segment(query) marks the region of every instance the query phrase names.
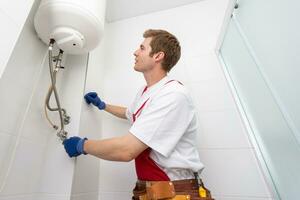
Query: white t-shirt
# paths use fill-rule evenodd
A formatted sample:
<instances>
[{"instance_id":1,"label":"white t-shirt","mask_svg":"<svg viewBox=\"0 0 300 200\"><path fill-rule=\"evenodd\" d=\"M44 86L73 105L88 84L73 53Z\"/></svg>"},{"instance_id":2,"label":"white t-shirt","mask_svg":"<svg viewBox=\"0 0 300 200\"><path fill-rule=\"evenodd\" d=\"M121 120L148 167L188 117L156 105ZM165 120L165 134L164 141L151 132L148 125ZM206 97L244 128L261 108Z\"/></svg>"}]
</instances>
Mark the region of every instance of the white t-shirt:
<instances>
[{"instance_id":1,"label":"white t-shirt","mask_svg":"<svg viewBox=\"0 0 300 200\"><path fill-rule=\"evenodd\" d=\"M171 79L167 76L157 83L150 87L143 93L144 87L140 89L133 103L127 108L126 113L127 119L132 123L132 125L129 131L131 133L152 149L150 156L156 163L168 176L172 180L176 180L194 178L193 172L197 172L203 169L203 165L200 160L196 145L197 121L195 113L195 109L190 96L187 92L184 86L176 81L168 82ZM149 99L141 111L137 116L136 120L133 124L133 118L132 115L138 110L147 99Z\"/></svg>"}]
</instances>

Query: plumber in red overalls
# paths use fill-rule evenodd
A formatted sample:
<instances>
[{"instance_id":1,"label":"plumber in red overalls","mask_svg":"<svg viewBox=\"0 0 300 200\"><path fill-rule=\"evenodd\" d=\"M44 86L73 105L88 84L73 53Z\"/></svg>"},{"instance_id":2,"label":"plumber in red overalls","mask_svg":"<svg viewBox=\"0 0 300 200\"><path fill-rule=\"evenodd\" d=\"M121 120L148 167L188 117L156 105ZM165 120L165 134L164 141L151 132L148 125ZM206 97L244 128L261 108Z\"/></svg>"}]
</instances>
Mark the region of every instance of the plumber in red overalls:
<instances>
[{"instance_id":1,"label":"plumber in red overalls","mask_svg":"<svg viewBox=\"0 0 300 200\"><path fill-rule=\"evenodd\" d=\"M86 94L84 98L88 104L92 103L93 105L118 117L129 120L132 125L127 134L109 139L95 140L77 137L71 137L63 142L66 151L70 157L74 157L84 154L92 155L106 160L115 161L124 161L128 162L134 160L137 178L136 186L133 191L133 195L132 199L138 200L139 199L190 199L194 200L199 199L199 181L196 174L203 169L203 165L200 160L196 145L197 126L196 111L191 98L184 85L180 82L169 77L168 73L179 60L181 53L181 47L176 37L165 30L155 30L151 29L144 32L143 36L144 40L139 47L134 53L135 59L134 70L143 73L147 85L142 87L136 96L132 104L127 108L104 103L98 96L96 92L90 92Z\"/></svg>"}]
</instances>

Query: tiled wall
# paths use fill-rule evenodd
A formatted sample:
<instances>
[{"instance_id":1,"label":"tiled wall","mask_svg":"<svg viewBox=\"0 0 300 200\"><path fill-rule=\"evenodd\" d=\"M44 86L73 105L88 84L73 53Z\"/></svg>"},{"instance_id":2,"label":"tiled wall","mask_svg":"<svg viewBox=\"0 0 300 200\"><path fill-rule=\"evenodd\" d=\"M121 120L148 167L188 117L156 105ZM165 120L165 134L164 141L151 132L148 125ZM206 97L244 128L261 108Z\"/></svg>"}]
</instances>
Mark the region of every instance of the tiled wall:
<instances>
[{"instance_id":1,"label":"tiled wall","mask_svg":"<svg viewBox=\"0 0 300 200\"><path fill-rule=\"evenodd\" d=\"M12 50L7 63L0 80L0 149L0 200L66 200L70 199L74 170L74 159L70 159L65 152L61 143L56 136L56 131L51 128L45 119L44 110L44 103L47 91L50 84L49 70L48 67L47 46L38 39L33 27L33 17L39 2L40 1L36 1L33 6L24 26L22 25L20 33L10 29L9 32L12 37L15 33L17 38L16 45L11 44ZM65 69L58 74L57 79L58 92L60 95L61 104L67 111L71 117L71 123L65 127L70 135L77 135L79 131L80 118L87 60L87 55L81 55L79 56L68 56L65 60ZM18 2L2 3L6 5L17 8L22 5ZM59 118L57 113L49 113L50 118L58 123ZM7 21L0 25L8 28L14 21ZM18 11L14 10L4 9L9 13L18 14ZM53 100L51 102L52 107L56 107ZM26 15L22 16L20 11L20 16L26 19ZM22 8L26 8L27 4Z\"/></svg>"},{"instance_id":2,"label":"tiled wall","mask_svg":"<svg viewBox=\"0 0 300 200\"><path fill-rule=\"evenodd\" d=\"M152 28L159 28L166 29L175 34L181 42L182 48L182 58L173 70L170 75L182 81L190 90L198 111L199 131L198 141L201 158L206 167L202 174L207 187L211 189L216 199L221 200L268 200L272 199L255 155L254 150L249 140L219 63L214 51L222 25L225 11L229 1L210 0L149 14L107 24L105 28L105 35L99 50L103 54L91 54L91 58L99 57L98 62L88 66L90 70L95 70L99 67L104 68L103 73L89 73L88 80L90 81L89 88L97 91L107 103L116 104L127 106L133 99L138 89L144 84L143 76L133 70L134 60L133 53L143 39L142 34L145 29ZM99 200L114 199L130 199L130 193L136 178L133 163L110 162L101 160L100 165L100 177ZM117 119L110 115L92 108L88 108L92 112L97 112L97 116L102 119L102 138L112 137L126 133L130 125L125 120ZM86 121L91 131L95 125L95 130L99 129L98 125L95 120L91 122ZM80 199L89 199L87 194Z\"/></svg>"},{"instance_id":3,"label":"tiled wall","mask_svg":"<svg viewBox=\"0 0 300 200\"><path fill-rule=\"evenodd\" d=\"M26 0L21 3L17 0L12 0L8 1L2 0L0 2L0 22L1 26L0 37L1 38L0 43L1 48L0 49L0 79L3 72L15 45L19 35L25 22L31 8L35 0Z\"/></svg>"}]
</instances>

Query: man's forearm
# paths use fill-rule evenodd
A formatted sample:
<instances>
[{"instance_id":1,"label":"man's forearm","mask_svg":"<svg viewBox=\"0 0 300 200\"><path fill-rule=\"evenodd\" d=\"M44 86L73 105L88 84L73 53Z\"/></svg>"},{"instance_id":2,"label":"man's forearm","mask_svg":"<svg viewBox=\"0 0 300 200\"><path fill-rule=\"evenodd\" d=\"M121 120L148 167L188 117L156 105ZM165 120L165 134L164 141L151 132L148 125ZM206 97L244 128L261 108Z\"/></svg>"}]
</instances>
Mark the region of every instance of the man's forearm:
<instances>
[{"instance_id":1,"label":"man's forearm","mask_svg":"<svg viewBox=\"0 0 300 200\"><path fill-rule=\"evenodd\" d=\"M127 162L130 161L138 156L144 150L149 147L143 143L130 133L125 135L108 139L98 140L86 140L83 147L84 151L85 152L91 155L93 155L99 158L112 161L123 161Z\"/></svg>"},{"instance_id":2,"label":"man's forearm","mask_svg":"<svg viewBox=\"0 0 300 200\"><path fill-rule=\"evenodd\" d=\"M128 151L123 144L121 136L116 138L107 139L99 140L87 140L84 145L84 151L89 154L105 160L116 161L129 161L131 160L129 154L127 153Z\"/></svg>"},{"instance_id":3,"label":"man's forearm","mask_svg":"<svg viewBox=\"0 0 300 200\"><path fill-rule=\"evenodd\" d=\"M104 110L120 118L127 119L125 112L126 114L126 109L128 108L124 107L118 106L107 104L106 105L106 106Z\"/></svg>"}]
</instances>

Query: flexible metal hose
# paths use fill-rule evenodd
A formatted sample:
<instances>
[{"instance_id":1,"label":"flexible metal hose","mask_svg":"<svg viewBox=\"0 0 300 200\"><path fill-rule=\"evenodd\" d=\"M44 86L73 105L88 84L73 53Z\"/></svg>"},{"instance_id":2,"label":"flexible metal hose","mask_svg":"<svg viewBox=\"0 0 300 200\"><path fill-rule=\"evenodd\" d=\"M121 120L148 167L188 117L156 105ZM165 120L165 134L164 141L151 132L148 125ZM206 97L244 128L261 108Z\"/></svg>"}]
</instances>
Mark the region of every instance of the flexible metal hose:
<instances>
[{"instance_id":1,"label":"flexible metal hose","mask_svg":"<svg viewBox=\"0 0 300 200\"><path fill-rule=\"evenodd\" d=\"M57 111L59 112L60 120L60 129L58 133L58 135L62 141L65 139L66 139L66 135L67 133L64 129L64 123L63 114L65 114L65 110L61 108L59 98L56 87L56 76L57 70L55 69L56 70L53 69L52 60L53 57L52 54L53 45L55 41L52 39L50 39L49 47L48 52L49 62L49 66L51 81L51 85L48 91L48 94L47 94L45 103L47 107L50 111ZM52 92L54 92L55 100L56 100L57 108L51 108L49 104L50 99ZM61 59L63 52L64 51L60 50L58 57L56 61L56 67L59 67L61 60ZM48 120L55 129L55 125L49 120L47 113L46 112L46 116Z\"/></svg>"}]
</instances>

